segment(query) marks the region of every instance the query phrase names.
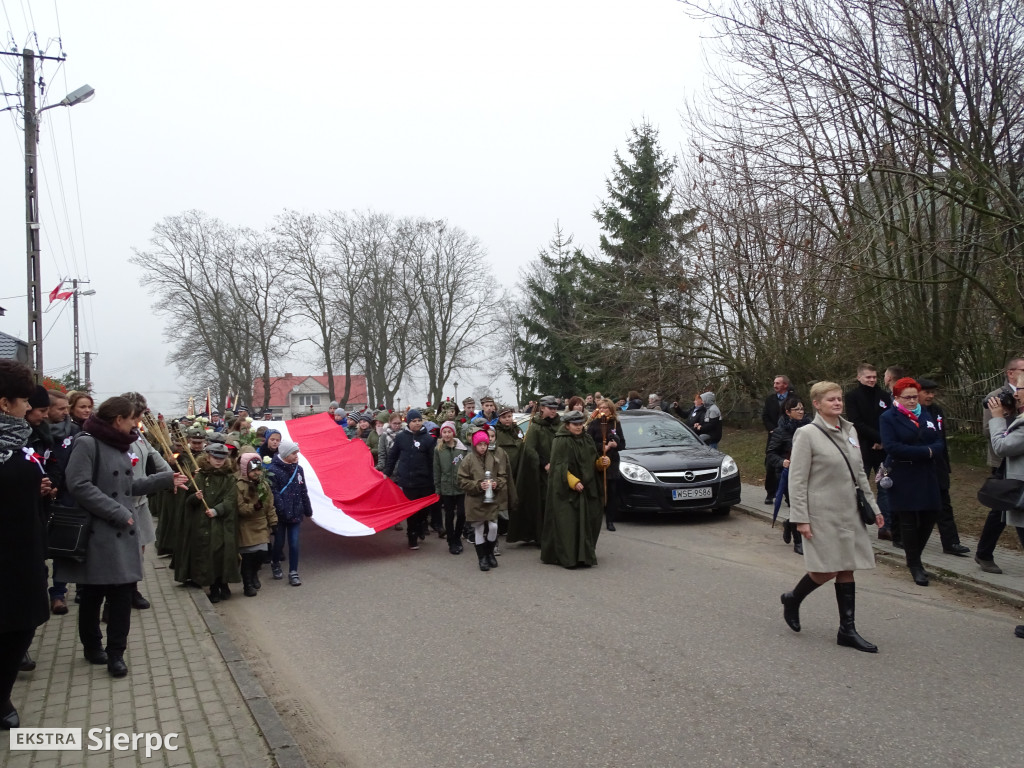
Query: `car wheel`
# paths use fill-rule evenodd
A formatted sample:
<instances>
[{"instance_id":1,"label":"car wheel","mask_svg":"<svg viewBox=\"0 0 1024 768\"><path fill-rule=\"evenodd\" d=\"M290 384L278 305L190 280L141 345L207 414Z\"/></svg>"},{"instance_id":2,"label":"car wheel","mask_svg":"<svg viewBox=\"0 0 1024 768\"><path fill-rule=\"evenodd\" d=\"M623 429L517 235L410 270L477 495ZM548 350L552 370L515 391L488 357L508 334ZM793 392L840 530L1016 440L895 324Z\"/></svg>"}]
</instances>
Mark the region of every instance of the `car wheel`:
<instances>
[{"instance_id":1,"label":"car wheel","mask_svg":"<svg viewBox=\"0 0 1024 768\"><path fill-rule=\"evenodd\" d=\"M720 516L726 516L730 514L731 508L730 506L725 506L711 509L712 514Z\"/></svg>"}]
</instances>

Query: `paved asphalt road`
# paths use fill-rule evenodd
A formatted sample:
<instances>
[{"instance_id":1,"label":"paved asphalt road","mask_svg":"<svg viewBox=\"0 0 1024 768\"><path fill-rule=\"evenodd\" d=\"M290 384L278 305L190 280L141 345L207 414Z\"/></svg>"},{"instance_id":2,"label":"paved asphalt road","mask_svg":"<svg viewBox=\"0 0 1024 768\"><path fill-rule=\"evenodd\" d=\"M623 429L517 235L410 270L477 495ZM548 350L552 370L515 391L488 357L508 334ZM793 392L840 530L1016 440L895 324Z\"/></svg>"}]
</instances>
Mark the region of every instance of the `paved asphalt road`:
<instances>
[{"instance_id":1,"label":"paved asphalt road","mask_svg":"<svg viewBox=\"0 0 1024 768\"><path fill-rule=\"evenodd\" d=\"M916 587L904 571L884 568L858 574L858 629L882 651L873 656L835 645L837 613L831 584L814 593L803 605L803 632L795 635L782 621L779 595L802 575L802 561L764 523L736 514L728 518L658 519L619 524L618 533L601 533L598 567L574 572L540 564L537 548L505 545L498 570L481 574L471 549L456 558L434 537L417 552L407 551L403 533L388 531L366 539L344 539L303 524L302 587L272 581L266 567L259 598L236 597L218 608L313 765L393 768L441 766L814 766L1008 766L1020 763L1024 641L1013 637L1014 612L944 586Z\"/></svg>"}]
</instances>

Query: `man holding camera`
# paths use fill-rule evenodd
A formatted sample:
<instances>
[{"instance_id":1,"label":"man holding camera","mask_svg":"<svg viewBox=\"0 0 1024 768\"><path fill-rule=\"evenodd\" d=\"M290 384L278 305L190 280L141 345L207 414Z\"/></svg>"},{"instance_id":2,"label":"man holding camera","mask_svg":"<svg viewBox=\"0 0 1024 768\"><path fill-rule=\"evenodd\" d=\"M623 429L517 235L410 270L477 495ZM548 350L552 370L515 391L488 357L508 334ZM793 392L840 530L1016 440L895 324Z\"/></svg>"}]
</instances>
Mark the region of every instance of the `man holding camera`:
<instances>
[{"instance_id":1,"label":"man holding camera","mask_svg":"<svg viewBox=\"0 0 1024 768\"><path fill-rule=\"evenodd\" d=\"M992 398L999 400L1002 409L1006 418L1011 419L1019 409L1017 402L1011 395L1024 383L1024 357L1016 357L1009 360L1006 366L1006 381L1003 386L986 395L983 413L983 432L987 441L987 463L992 469L993 477L1004 477L1004 461L992 451L989 423L993 415L992 411L988 404ZM1002 570L994 563L994 551L996 544L1006 525L1003 519L1002 510L990 510L979 539L975 560L983 571L988 573L1001 574ZM1024 528L1017 527L1016 531L1020 541L1024 546Z\"/></svg>"}]
</instances>

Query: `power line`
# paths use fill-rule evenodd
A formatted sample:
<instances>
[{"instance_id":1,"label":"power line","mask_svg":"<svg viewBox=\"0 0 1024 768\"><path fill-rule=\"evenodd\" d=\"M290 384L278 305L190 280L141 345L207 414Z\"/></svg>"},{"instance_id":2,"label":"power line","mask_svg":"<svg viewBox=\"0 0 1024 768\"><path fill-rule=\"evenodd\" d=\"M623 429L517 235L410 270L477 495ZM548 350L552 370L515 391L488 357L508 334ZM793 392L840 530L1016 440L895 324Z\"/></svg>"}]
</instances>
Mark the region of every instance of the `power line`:
<instances>
[{"instance_id":1,"label":"power line","mask_svg":"<svg viewBox=\"0 0 1024 768\"><path fill-rule=\"evenodd\" d=\"M51 324L50 329L46 331L42 339L45 340L56 325L61 316L63 315L67 308L67 305L71 302L65 300L62 307L60 311Z\"/></svg>"},{"instance_id":2,"label":"power line","mask_svg":"<svg viewBox=\"0 0 1024 768\"><path fill-rule=\"evenodd\" d=\"M31 15L31 7L29 7L28 15L26 13L24 0L21 0L20 4L24 20L28 29L32 30L31 35L35 35L35 27L34 20L30 23L29 18Z\"/></svg>"},{"instance_id":3,"label":"power line","mask_svg":"<svg viewBox=\"0 0 1024 768\"><path fill-rule=\"evenodd\" d=\"M10 33L12 43L14 43L14 39L13 32L14 27L10 19L9 14L6 7L6 3L4 0L0 5L2 5L5 17L7 21L8 26Z\"/></svg>"},{"instance_id":4,"label":"power line","mask_svg":"<svg viewBox=\"0 0 1024 768\"><path fill-rule=\"evenodd\" d=\"M60 22L59 15L57 0L54 0L54 14L56 23L58 30L58 43L60 50L61 55L63 55L62 38L62 34Z\"/></svg>"},{"instance_id":5,"label":"power line","mask_svg":"<svg viewBox=\"0 0 1024 768\"><path fill-rule=\"evenodd\" d=\"M84 218L81 205L81 194L77 164L77 156L72 117L69 110L67 115L73 174L75 199L78 215L78 226L85 271L84 275L79 274L79 277L89 278L90 271L84 226ZM70 219L67 213L65 203L65 214L67 219L69 238L71 243L72 257L77 273L79 268L76 250L74 246L74 240L71 236L71 228ZM67 67L61 66L61 73L64 79L66 92L70 92L70 87L67 78Z\"/></svg>"},{"instance_id":6,"label":"power line","mask_svg":"<svg viewBox=\"0 0 1024 768\"><path fill-rule=\"evenodd\" d=\"M53 227L52 230L56 235L56 241L60 247L60 252L64 262L64 266L63 275L77 274L77 268L74 273L71 270L67 260L67 256L59 227ZM46 189L46 194L49 201L51 210L56 210L46 171L45 166L41 166L42 174ZM61 272L60 266L52 252L52 248L47 250L48 254L53 261L54 265L59 273ZM48 235L52 228L48 228L44 230Z\"/></svg>"}]
</instances>

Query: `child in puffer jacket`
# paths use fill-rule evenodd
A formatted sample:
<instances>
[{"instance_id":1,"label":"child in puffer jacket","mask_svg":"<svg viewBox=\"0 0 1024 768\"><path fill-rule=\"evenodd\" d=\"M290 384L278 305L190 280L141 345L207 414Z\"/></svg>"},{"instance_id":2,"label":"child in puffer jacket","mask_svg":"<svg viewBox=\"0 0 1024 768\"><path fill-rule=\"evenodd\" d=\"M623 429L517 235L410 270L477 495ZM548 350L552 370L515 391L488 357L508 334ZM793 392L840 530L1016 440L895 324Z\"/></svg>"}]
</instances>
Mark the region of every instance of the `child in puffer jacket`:
<instances>
[{"instance_id":1,"label":"child in puffer jacket","mask_svg":"<svg viewBox=\"0 0 1024 768\"><path fill-rule=\"evenodd\" d=\"M302 583L298 573L299 551L299 530L303 517L313 517L303 470L298 464L299 444L289 440L282 440L277 454L267 468L278 518L275 535L271 566L273 578L278 581L284 577L280 564L283 559L285 540L287 535L289 565L289 584L299 587Z\"/></svg>"}]
</instances>

